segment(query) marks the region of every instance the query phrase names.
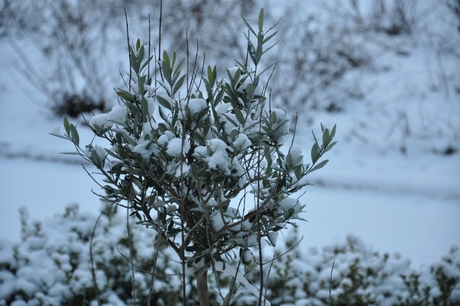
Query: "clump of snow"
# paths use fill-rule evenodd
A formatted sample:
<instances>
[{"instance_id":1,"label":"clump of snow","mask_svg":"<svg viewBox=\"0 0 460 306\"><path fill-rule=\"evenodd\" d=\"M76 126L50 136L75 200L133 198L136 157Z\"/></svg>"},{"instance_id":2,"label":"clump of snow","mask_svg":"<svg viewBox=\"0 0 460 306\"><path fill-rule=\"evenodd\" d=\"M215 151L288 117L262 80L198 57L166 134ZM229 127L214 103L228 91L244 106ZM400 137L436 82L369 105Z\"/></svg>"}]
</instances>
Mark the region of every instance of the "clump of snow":
<instances>
[{"instance_id":1,"label":"clump of snow","mask_svg":"<svg viewBox=\"0 0 460 306\"><path fill-rule=\"evenodd\" d=\"M132 149L132 151L141 155L144 159L149 160L152 154L156 155L158 152L158 148L154 147L156 146L152 144L151 141L143 140L145 141L139 141L136 146Z\"/></svg>"},{"instance_id":2,"label":"clump of snow","mask_svg":"<svg viewBox=\"0 0 460 306\"><path fill-rule=\"evenodd\" d=\"M217 232L218 231L221 230L223 227L231 221L231 219L222 214L218 211L215 211L211 216L211 218L213 226Z\"/></svg>"},{"instance_id":3,"label":"clump of snow","mask_svg":"<svg viewBox=\"0 0 460 306\"><path fill-rule=\"evenodd\" d=\"M205 100L200 98L193 98L189 100L181 100L180 103L181 110L185 110L187 106L192 116L199 113L205 109L207 108L207 104ZM182 112L179 112L179 119L183 119L183 115Z\"/></svg>"},{"instance_id":4,"label":"clump of snow","mask_svg":"<svg viewBox=\"0 0 460 306\"><path fill-rule=\"evenodd\" d=\"M169 137L166 135L164 134L162 135L158 138L157 143L161 146L165 146L169 140Z\"/></svg>"},{"instance_id":5,"label":"clump of snow","mask_svg":"<svg viewBox=\"0 0 460 306\"><path fill-rule=\"evenodd\" d=\"M127 110L126 106L117 105L112 108L112 109L107 115L105 119L108 121L118 124L120 124L122 125L126 123L126 117L128 113Z\"/></svg>"},{"instance_id":6,"label":"clump of snow","mask_svg":"<svg viewBox=\"0 0 460 306\"><path fill-rule=\"evenodd\" d=\"M61 131L60 126L57 126L53 128L52 129L50 132L51 135L54 135L60 137L64 137L64 136Z\"/></svg>"},{"instance_id":7,"label":"clump of snow","mask_svg":"<svg viewBox=\"0 0 460 306\"><path fill-rule=\"evenodd\" d=\"M100 114L92 117L89 123L90 127L94 128L92 129L97 129L97 127L101 128L102 129L109 127L110 127L114 124L113 123L107 120L107 114Z\"/></svg>"},{"instance_id":8,"label":"clump of snow","mask_svg":"<svg viewBox=\"0 0 460 306\"><path fill-rule=\"evenodd\" d=\"M228 147L221 139L215 138L206 141L207 146L200 146L195 149L194 156L197 158L204 159L208 164L211 169L218 169L222 171L227 175L229 175L231 166L232 165L231 160L226 151Z\"/></svg>"},{"instance_id":9,"label":"clump of snow","mask_svg":"<svg viewBox=\"0 0 460 306\"><path fill-rule=\"evenodd\" d=\"M243 151L250 147L252 144L246 134L239 134L238 136L233 143L233 147L234 145L238 151Z\"/></svg>"},{"instance_id":10,"label":"clump of snow","mask_svg":"<svg viewBox=\"0 0 460 306\"><path fill-rule=\"evenodd\" d=\"M187 153L190 149L190 144L186 141L184 141L180 138L173 138L169 140L167 147L166 153L171 156L174 157L178 157L182 154Z\"/></svg>"},{"instance_id":11,"label":"clump of snow","mask_svg":"<svg viewBox=\"0 0 460 306\"><path fill-rule=\"evenodd\" d=\"M287 197L285 198L279 202L279 206L285 211L293 210L293 217L297 218L298 216L299 218L299 213L301 208L301 204L300 204L299 200L291 197Z\"/></svg>"}]
</instances>

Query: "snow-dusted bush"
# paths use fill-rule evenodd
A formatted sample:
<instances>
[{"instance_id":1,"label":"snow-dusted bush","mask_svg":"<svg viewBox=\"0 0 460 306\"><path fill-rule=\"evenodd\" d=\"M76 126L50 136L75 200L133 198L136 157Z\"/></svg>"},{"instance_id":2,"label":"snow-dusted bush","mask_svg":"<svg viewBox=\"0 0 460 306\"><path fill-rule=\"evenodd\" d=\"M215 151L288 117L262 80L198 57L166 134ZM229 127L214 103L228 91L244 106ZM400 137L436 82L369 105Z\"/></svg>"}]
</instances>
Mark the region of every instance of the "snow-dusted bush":
<instances>
[{"instance_id":1,"label":"snow-dusted bush","mask_svg":"<svg viewBox=\"0 0 460 306\"><path fill-rule=\"evenodd\" d=\"M155 236L147 227L131 224L129 241L126 220L120 213L110 214L108 210L99 217L80 212L75 204L66 208L65 213L39 222L29 218L25 209L21 210L22 233L20 242L14 243L4 240L0 241L0 305L97 305L96 287L92 275L96 276L99 300L102 305L132 305L133 301L131 259L135 269L135 281L138 305L146 305L149 298L152 305L182 305L181 288L175 254L166 248L162 249L164 256L158 256L155 286L151 288L151 269L155 251L152 245ZM410 266L410 261L395 255L379 254L355 237L348 237L346 241L322 249L296 250L274 261L268 276L267 293L272 305L457 305L460 301L460 251L454 247L442 260L427 267L416 269ZM255 305L256 297L242 288L243 297L232 305ZM192 305L198 304L195 283L190 280L187 290L187 302ZM231 283L223 273L219 275L219 285L225 290ZM211 300L217 300L215 281L210 283ZM292 241L288 241L280 252L297 241L293 234ZM130 243L134 256L129 260ZM255 281L258 275L251 275Z\"/></svg>"},{"instance_id":2,"label":"snow-dusted bush","mask_svg":"<svg viewBox=\"0 0 460 306\"><path fill-rule=\"evenodd\" d=\"M410 266L410 260L404 259L397 254L392 256L386 253L382 255L368 247L358 237L348 236L346 242L326 247L321 251L315 248L305 252L297 250L274 262L269 287L269 296L273 304L294 305L455 305L460 302L460 254L458 248L452 248L449 254L440 261L428 267L423 267L416 269Z\"/></svg>"},{"instance_id":3,"label":"snow-dusted bush","mask_svg":"<svg viewBox=\"0 0 460 306\"><path fill-rule=\"evenodd\" d=\"M0 241L0 305L97 305L98 301L105 305L132 305L133 287L130 261L130 247L133 251L133 264L137 267L134 276L138 303L145 306L150 298L152 305L176 305L180 299L179 280L168 265L172 254L166 253L157 260L155 288L150 287L152 275L150 274L154 252L153 247L154 236L151 230L141 226L134 228L128 237L125 218L105 212L99 217L79 212L77 205L66 207L66 213L46 222L31 222L25 209L21 209L21 221L22 225L21 242L16 244L5 241Z\"/></svg>"},{"instance_id":4,"label":"snow-dusted bush","mask_svg":"<svg viewBox=\"0 0 460 306\"><path fill-rule=\"evenodd\" d=\"M101 197L107 204L115 207L122 206L138 218L138 222L150 228L157 234L154 243L160 258L158 247L162 242L175 252L182 267L182 285L186 285L186 270L196 278L200 304L208 306L208 272L229 272L262 300L263 294L239 274L238 269L228 265L238 258L237 267L244 267L246 272L255 269L263 270L262 245L275 245L279 231L299 220L303 206L293 194L309 184L307 175L323 167L328 161L320 158L334 146L335 126L331 129L323 128L320 143L315 136L312 147L308 149L311 162L306 164L301 148L294 145L294 140L283 149L289 130L289 120L285 111L272 107L266 93L268 85L261 82L261 75L272 69L273 65L263 66L262 56L273 47L270 40L276 35L272 28L264 30L264 10L260 10L256 29L245 20L249 33L247 37L248 51L246 56L219 76L217 67L198 67L177 59L176 54L163 53L162 59L154 63L148 48L139 41L129 49L130 69L127 90L117 89L120 105L115 106L110 113L93 116L89 122L95 138L82 148L77 127L64 118L64 135L55 130L53 134L72 142L78 154L88 163L94 165L103 179L101 186L105 192ZM218 291L223 301L231 301L237 291L232 289L229 293ZM158 74L153 73L155 65L159 66Z\"/></svg>"}]
</instances>

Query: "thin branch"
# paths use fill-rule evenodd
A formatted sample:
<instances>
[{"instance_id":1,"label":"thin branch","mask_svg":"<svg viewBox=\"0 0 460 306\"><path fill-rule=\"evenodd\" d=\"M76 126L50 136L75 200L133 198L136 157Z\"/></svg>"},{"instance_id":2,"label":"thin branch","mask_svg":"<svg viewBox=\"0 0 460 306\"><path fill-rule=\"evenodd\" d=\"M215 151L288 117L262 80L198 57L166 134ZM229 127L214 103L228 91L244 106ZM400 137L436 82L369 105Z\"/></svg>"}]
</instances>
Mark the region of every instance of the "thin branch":
<instances>
[{"instance_id":1,"label":"thin branch","mask_svg":"<svg viewBox=\"0 0 460 306\"><path fill-rule=\"evenodd\" d=\"M299 245L302 240L303 240L304 236L302 236L300 240L297 242L290 248L284 252L277 256L274 256L272 260L262 263L265 265L271 263L275 260L279 259L285 255L290 252L296 247Z\"/></svg>"},{"instance_id":2,"label":"thin branch","mask_svg":"<svg viewBox=\"0 0 460 306\"><path fill-rule=\"evenodd\" d=\"M329 282L329 290L328 305L331 305L331 300L332 284L332 276L335 263L335 260L334 260L332 265L331 270Z\"/></svg>"},{"instance_id":3,"label":"thin branch","mask_svg":"<svg viewBox=\"0 0 460 306\"><path fill-rule=\"evenodd\" d=\"M151 23L150 12L148 15L148 37L149 35L148 44L148 55L147 60L148 58L147 75L147 84L150 85L151 85L150 71L150 65L151 47Z\"/></svg>"},{"instance_id":4,"label":"thin branch","mask_svg":"<svg viewBox=\"0 0 460 306\"><path fill-rule=\"evenodd\" d=\"M126 225L128 237L128 242L130 254L130 257L132 260L131 262L133 262L133 249L132 245L131 234L129 223L129 208L127 208L126 211ZM134 267L133 263L131 263L131 275L132 279L133 295L133 305L136 305L136 295L135 278Z\"/></svg>"},{"instance_id":5,"label":"thin branch","mask_svg":"<svg viewBox=\"0 0 460 306\"><path fill-rule=\"evenodd\" d=\"M263 294L263 287L264 283L263 276L263 257L261 241L261 225L259 221L260 215L261 214L257 213L255 221L257 225L257 237L258 251L259 261L260 283L258 305L261 305ZM261 164L263 157L261 150L259 149L257 159L258 159L257 164L257 171L259 178L261 175ZM260 207L260 182L257 185L257 211L259 211ZM260 111L259 118L262 118L263 112L263 106L264 102L259 99L260 107ZM259 132L258 130L259 135L262 135L262 120L259 123ZM262 146L261 145L261 137L259 137L258 143L258 147Z\"/></svg>"},{"instance_id":6,"label":"thin branch","mask_svg":"<svg viewBox=\"0 0 460 306\"><path fill-rule=\"evenodd\" d=\"M93 241L97 225L100 219L103 214L104 210L99 214L99 215L95 223L91 234L90 245L90 256L91 272L94 284L96 291L96 298L98 302L98 305L101 306L102 304L100 298L100 294L97 282L94 265L93 250Z\"/></svg>"},{"instance_id":7,"label":"thin branch","mask_svg":"<svg viewBox=\"0 0 460 306\"><path fill-rule=\"evenodd\" d=\"M162 36L162 28L163 10L163 0L160 0L160 10L159 23L158 36L159 34L158 45L158 63L161 63L161 54ZM160 65L160 73L161 79L164 83L164 79L162 71Z\"/></svg>"},{"instance_id":8,"label":"thin branch","mask_svg":"<svg viewBox=\"0 0 460 306\"><path fill-rule=\"evenodd\" d=\"M129 39L129 33L128 18L127 14L126 7L124 7L125 20L126 24L126 33L128 50L129 60L129 74L128 87L128 91L131 92L132 71L131 52L130 44Z\"/></svg>"},{"instance_id":9,"label":"thin branch","mask_svg":"<svg viewBox=\"0 0 460 306\"><path fill-rule=\"evenodd\" d=\"M125 260L131 265L132 264L135 268L141 272L148 274L152 273L150 272L145 270L140 266L135 264L134 261L121 252L119 248L117 246L117 251L123 258ZM179 275L179 273L157 273L154 275L166 277L170 277Z\"/></svg>"}]
</instances>

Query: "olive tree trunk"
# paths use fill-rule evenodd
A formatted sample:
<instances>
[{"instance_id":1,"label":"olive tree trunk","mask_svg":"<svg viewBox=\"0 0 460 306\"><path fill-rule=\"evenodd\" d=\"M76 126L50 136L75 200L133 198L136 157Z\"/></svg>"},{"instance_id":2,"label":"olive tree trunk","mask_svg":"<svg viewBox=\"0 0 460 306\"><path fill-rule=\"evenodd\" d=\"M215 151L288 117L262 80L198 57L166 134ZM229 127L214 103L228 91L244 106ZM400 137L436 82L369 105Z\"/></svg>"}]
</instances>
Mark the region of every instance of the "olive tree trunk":
<instances>
[{"instance_id":1,"label":"olive tree trunk","mask_svg":"<svg viewBox=\"0 0 460 306\"><path fill-rule=\"evenodd\" d=\"M200 304L200 306L208 306L210 305L209 300L208 288L207 275L207 268L206 270L205 268L203 272L201 269L195 273L195 277L197 282L197 291L198 297Z\"/></svg>"}]
</instances>

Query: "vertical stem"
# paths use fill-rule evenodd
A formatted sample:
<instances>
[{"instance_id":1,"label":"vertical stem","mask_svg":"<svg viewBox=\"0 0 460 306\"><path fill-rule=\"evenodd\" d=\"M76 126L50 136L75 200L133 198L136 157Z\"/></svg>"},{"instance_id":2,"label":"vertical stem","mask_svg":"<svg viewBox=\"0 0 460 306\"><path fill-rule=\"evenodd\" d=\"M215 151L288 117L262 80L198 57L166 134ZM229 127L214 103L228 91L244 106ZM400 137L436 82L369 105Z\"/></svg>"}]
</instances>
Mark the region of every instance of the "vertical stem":
<instances>
[{"instance_id":1,"label":"vertical stem","mask_svg":"<svg viewBox=\"0 0 460 306\"><path fill-rule=\"evenodd\" d=\"M129 74L128 87L128 91L131 92L131 88L132 72L131 53L129 38L129 32L128 19L127 14L126 7L124 8L126 27L126 32L128 48L129 67Z\"/></svg>"},{"instance_id":2,"label":"vertical stem","mask_svg":"<svg viewBox=\"0 0 460 306\"><path fill-rule=\"evenodd\" d=\"M131 234L129 222L129 207L126 209L127 213L126 217L127 217L126 223L128 239L128 243L130 252L131 270L131 274L133 290L133 305L136 305L136 290L135 283L136 285L135 278L134 265L133 260L134 262L133 254L133 250L131 238Z\"/></svg>"},{"instance_id":3,"label":"vertical stem","mask_svg":"<svg viewBox=\"0 0 460 306\"><path fill-rule=\"evenodd\" d=\"M200 304L200 306L208 306L210 305L209 300L208 288L207 277L207 269L202 272L201 270L196 272L195 276L197 283L197 289L198 297Z\"/></svg>"}]
</instances>

